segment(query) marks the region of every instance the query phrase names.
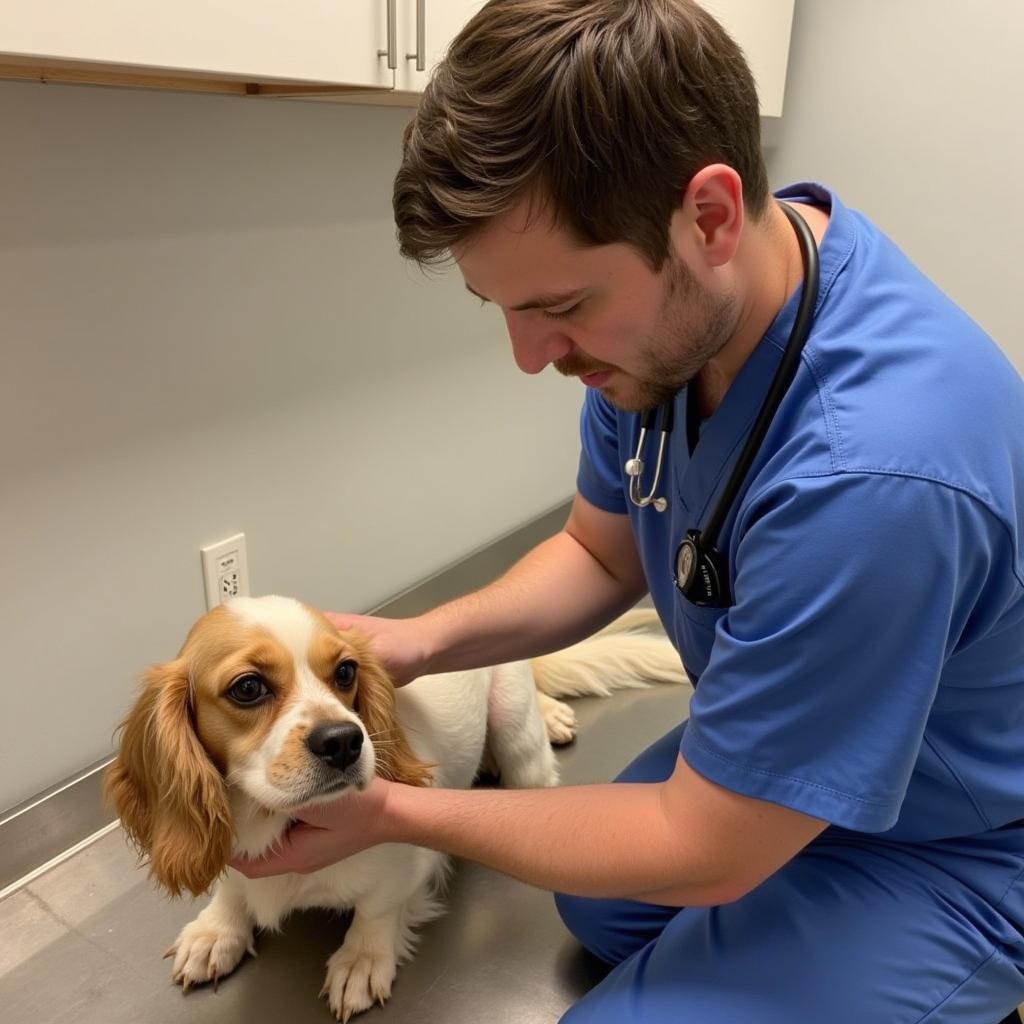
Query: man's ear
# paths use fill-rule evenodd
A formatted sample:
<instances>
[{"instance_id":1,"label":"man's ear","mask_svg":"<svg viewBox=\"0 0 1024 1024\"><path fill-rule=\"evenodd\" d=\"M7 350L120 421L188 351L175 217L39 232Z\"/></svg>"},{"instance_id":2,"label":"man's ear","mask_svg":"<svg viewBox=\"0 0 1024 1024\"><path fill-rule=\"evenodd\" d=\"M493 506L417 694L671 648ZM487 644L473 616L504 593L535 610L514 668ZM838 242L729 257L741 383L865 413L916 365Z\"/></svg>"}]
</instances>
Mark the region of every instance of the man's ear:
<instances>
[{"instance_id":1,"label":"man's ear","mask_svg":"<svg viewBox=\"0 0 1024 1024\"><path fill-rule=\"evenodd\" d=\"M151 668L144 677L141 694L121 725L122 734L117 756L104 778L104 799L117 810L126 833L149 863L151 875L175 897L185 889L194 895L202 894L223 870L232 851L234 832L224 779L206 754L195 731L190 700L188 671L184 658Z\"/></svg>"},{"instance_id":2,"label":"man's ear","mask_svg":"<svg viewBox=\"0 0 1024 1024\"><path fill-rule=\"evenodd\" d=\"M727 164L712 164L701 169L691 179L670 222L669 235L670 247L690 266L720 267L729 262L736 253L745 220L742 180L737 172Z\"/></svg>"}]
</instances>

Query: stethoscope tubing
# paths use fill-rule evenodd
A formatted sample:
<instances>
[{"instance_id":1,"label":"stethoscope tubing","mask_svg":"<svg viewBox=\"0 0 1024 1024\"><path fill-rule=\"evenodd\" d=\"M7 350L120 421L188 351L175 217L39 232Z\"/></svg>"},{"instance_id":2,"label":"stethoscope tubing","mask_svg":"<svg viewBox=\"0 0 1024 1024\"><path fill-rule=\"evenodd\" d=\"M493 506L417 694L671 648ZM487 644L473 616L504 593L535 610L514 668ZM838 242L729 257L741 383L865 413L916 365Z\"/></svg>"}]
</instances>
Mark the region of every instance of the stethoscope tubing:
<instances>
[{"instance_id":1,"label":"stethoscope tubing","mask_svg":"<svg viewBox=\"0 0 1024 1024\"><path fill-rule=\"evenodd\" d=\"M702 543L707 547L717 547L718 536L764 440L775 414L796 374L803 349L810 332L818 297L820 274L817 246L811 231L801 215L785 204L780 204L791 223L800 242L804 276L800 299L792 328L780 364L728 480L705 525L700 531Z\"/></svg>"},{"instance_id":2,"label":"stethoscope tubing","mask_svg":"<svg viewBox=\"0 0 1024 1024\"><path fill-rule=\"evenodd\" d=\"M727 557L717 548L719 535L760 450L776 413L797 372L804 346L810 333L817 304L820 281L819 257L814 237L801 215L786 204L781 205L798 238L804 274L798 306L782 357L734 466L703 527L688 529L676 552L674 579L677 587L689 601L702 606L728 607L731 603ZM663 469L663 458L672 424L674 404L673 400L661 405L659 427L661 434L652 484L646 496L640 493L640 479L644 469L643 456L646 437L653 427L656 410L648 410L642 415L636 453L623 468L629 478L629 498L638 509L652 506L660 514L667 509L668 499L656 495ZM688 438L693 419L688 408Z\"/></svg>"}]
</instances>

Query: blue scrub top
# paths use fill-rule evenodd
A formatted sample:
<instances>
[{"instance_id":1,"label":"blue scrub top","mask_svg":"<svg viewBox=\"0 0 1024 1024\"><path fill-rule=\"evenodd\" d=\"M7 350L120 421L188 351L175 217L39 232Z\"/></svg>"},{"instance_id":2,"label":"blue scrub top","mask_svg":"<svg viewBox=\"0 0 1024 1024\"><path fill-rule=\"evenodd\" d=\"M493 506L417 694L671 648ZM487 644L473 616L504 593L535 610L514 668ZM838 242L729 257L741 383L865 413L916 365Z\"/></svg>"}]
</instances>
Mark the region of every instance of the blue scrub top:
<instances>
[{"instance_id":1,"label":"blue scrub top","mask_svg":"<svg viewBox=\"0 0 1024 1024\"><path fill-rule=\"evenodd\" d=\"M990 338L916 269L878 229L821 185L805 183L778 191L777 197L822 206L832 215L820 248L821 280L814 325L796 375L721 535L719 547L727 551L734 604L728 610L698 608L684 600L673 585L674 552L687 531L704 523L742 445L783 353L800 295L791 296L703 428L691 458L685 438L686 392L679 393L663 486L670 505L664 514L628 503L622 464L634 454L640 416L617 411L596 391L587 391L581 419L582 451L577 485L584 498L604 510L629 515L657 610L696 686L680 751L692 769L732 791L784 805L847 829L918 841L980 833L1024 817L1024 382Z\"/></svg>"}]
</instances>

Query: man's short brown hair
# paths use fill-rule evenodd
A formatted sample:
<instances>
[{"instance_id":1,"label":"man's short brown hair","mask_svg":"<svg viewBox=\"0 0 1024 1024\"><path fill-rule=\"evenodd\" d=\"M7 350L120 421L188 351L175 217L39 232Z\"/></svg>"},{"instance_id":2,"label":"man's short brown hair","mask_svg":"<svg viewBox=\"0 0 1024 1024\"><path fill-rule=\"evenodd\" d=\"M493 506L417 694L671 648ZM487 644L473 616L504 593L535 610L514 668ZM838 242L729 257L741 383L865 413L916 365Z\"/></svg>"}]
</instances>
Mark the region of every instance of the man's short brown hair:
<instances>
[{"instance_id":1,"label":"man's short brown hair","mask_svg":"<svg viewBox=\"0 0 1024 1024\"><path fill-rule=\"evenodd\" d=\"M751 73L740 48L704 9L691 0L491 0L465 27L435 71L404 137L403 160L394 187L394 208L401 253L423 264L439 262L488 220L509 210L524 196L540 196L556 222L584 244L630 243L658 270L668 254L668 223L693 175L707 164L722 162L737 170L743 183L745 208L755 219L765 210L770 194L761 146L758 98Z\"/></svg>"}]
</instances>

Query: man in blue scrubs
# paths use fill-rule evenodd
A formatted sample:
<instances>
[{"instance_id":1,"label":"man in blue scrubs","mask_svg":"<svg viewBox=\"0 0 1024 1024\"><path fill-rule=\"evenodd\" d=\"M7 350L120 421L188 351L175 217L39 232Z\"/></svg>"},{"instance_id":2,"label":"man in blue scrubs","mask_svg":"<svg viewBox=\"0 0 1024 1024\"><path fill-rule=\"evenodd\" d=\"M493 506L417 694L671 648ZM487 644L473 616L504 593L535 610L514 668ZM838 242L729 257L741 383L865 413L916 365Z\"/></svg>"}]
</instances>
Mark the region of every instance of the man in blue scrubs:
<instances>
[{"instance_id":1,"label":"man in blue scrubs","mask_svg":"<svg viewBox=\"0 0 1024 1024\"><path fill-rule=\"evenodd\" d=\"M1024 996L1024 384L993 342L909 263L892 242L827 188L808 182L768 195L754 86L741 54L716 23L689 0L494 0L465 29L438 70L408 131L394 200L402 252L424 263L452 254L471 291L502 309L518 366L532 374L552 365L586 385L577 494L568 525L486 590L402 623L337 615L370 630L397 679L531 656L583 637L649 592L696 688L688 719L634 761L615 784L532 792L419 790L383 782L307 816L320 830L299 829L276 861L242 867L250 874L312 869L378 842L413 842L465 856L554 891L566 925L615 970L565 1017L578 1022L806 1024L996 1023ZM814 322L796 373L720 534L731 605L698 607L673 582L678 544L707 520L781 360L804 280L801 250L781 203L801 213L821 250ZM622 466L635 453L641 413L668 401L676 413L658 491L666 510L632 504Z\"/></svg>"}]
</instances>

